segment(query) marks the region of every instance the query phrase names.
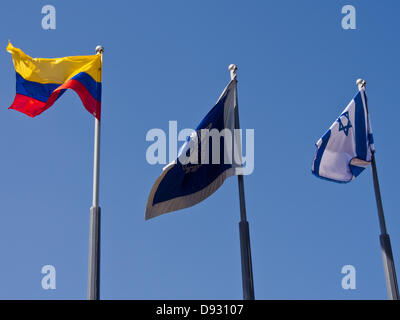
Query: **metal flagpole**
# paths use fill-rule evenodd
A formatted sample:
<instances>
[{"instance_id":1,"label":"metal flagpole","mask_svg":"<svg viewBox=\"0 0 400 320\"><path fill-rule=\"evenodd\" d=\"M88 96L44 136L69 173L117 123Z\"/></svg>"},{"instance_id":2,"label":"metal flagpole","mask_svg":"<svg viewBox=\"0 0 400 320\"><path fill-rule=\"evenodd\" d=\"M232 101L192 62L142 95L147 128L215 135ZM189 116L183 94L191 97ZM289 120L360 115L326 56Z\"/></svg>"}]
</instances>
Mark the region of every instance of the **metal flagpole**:
<instances>
[{"instance_id":1,"label":"metal flagpole","mask_svg":"<svg viewBox=\"0 0 400 320\"><path fill-rule=\"evenodd\" d=\"M243 175L238 175L239 200L240 202L240 214L241 220L239 224L241 256L242 276L243 296L243 300L254 300L254 288L251 253L249 230L249 226L246 215L246 209L244 189L244 182ZM234 90L235 98L235 129L240 129L238 106L237 83L236 76L237 66L232 63L229 67L230 72L231 80L235 80L235 92Z\"/></svg>"},{"instance_id":2,"label":"metal flagpole","mask_svg":"<svg viewBox=\"0 0 400 320\"><path fill-rule=\"evenodd\" d=\"M87 300L99 300L100 296L100 230L101 210L99 206L99 176L100 154L100 122L95 116L95 127L94 150L94 160L93 183L93 197L92 206L90 210L89 251L88 274L88 285ZM102 67L102 58L104 50L103 46L96 46L96 54L101 54L101 69Z\"/></svg>"},{"instance_id":3,"label":"metal flagpole","mask_svg":"<svg viewBox=\"0 0 400 320\"><path fill-rule=\"evenodd\" d=\"M399 300L399 293L397 280L391 245L389 234L387 232L383 208L376 164L374 152L372 150L371 168L372 166L373 181L379 220L380 230L380 241L382 253L388 296L390 300ZM361 89L366 87L366 81L362 79L357 79L356 84L361 92ZM365 101L368 113L368 110L366 100ZM364 100L366 98L364 95Z\"/></svg>"}]
</instances>

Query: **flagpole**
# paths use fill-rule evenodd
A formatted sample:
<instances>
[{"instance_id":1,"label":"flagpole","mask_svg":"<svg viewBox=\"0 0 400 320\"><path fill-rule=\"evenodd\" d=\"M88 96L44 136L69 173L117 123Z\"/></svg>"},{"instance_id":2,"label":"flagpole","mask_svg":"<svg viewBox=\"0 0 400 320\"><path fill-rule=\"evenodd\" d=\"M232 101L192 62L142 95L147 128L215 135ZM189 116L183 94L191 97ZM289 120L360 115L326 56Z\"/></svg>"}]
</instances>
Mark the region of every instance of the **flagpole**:
<instances>
[{"instance_id":1,"label":"flagpole","mask_svg":"<svg viewBox=\"0 0 400 320\"><path fill-rule=\"evenodd\" d=\"M241 258L242 276L243 298L245 300L255 300L254 292L254 288L251 253L249 230L249 224L247 220L246 211L245 197L244 190L244 182L243 175L238 175L239 203L240 201L240 215L241 219L239 223ZM232 63L229 67L231 79L236 81L235 86L235 129L240 129L238 106L237 83L236 76L237 66Z\"/></svg>"},{"instance_id":2,"label":"flagpole","mask_svg":"<svg viewBox=\"0 0 400 320\"><path fill-rule=\"evenodd\" d=\"M380 188L376 164L374 150L372 151L371 164L373 177L373 181L376 201L378 213L379 224L380 228L380 241L382 252L383 262L387 288L388 296L389 300L399 300L399 293L397 280L390 238L387 232L382 201ZM366 87L366 81L362 79L358 79L356 82L359 90ZM366 101L365 102L368 113L368 107Z\"/></svg>"},{"instance_id":3,"label":"flagpole","mask_svg":"<svg viewBox=\"0 0 400 320\"><path fill-rule=\"evenodd\" d=\"M100 121L95 116L94 152L93 181L93 197L92 206L90 210L89 251L88 276L88 285L87 300L100 300L100 251L101 209L99 206L99 179L100 157ZM104 49L102 46L96 46L96 54L101 54L101 67L102 65L102 60Z\"/></svg>"}]
</instances>

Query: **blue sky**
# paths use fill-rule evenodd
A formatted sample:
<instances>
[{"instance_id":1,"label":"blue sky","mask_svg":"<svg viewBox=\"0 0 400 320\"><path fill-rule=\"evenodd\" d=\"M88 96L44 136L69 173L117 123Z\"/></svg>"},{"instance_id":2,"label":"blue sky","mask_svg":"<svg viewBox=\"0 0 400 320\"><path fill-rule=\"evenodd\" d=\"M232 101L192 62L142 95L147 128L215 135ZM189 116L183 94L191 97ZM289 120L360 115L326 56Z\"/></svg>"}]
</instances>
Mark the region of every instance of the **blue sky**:
<instances>
[{"instance_id":1,"label":"blue sky","mask_svg":"<svg viewBox=\"0 0 400 320\"><path fill-rule=\"evenodd\" d=\"M101 294L102 299L242 299L238 224L239 206L236 178L229 178L217 192L197 206L147 221L143 218L148 194L163 165L148 165L145 156L147 147L146 132L153 128L168 129L168 120L178 120L178 129L195 128L217 99L229 80L228 64L238 64L238 82L241 127L255 129L255 172L245 178L247 211L250 227L256 299L383 299L387 298L379 240L379 228L370 169L348 185L336 184L315 178L311 173L311 164L315 151L314 145L357 92L355 81L359 76L366 80L384 208L396 264L400 269L400 227L398 186L400 179L398 137L399 104L397 94L400 46L398 39L400 4L396 1L235 1L177 1L1 1L0 38L0 106L0 198L0 299L86 299L89 213L92 191L93 139L93 118L84 108L75 92L66 92L51 109L34 119L8 109L15 95L15 75L10 56L5 50L8 39L32 57L56 57L94 53L97 44L105 47L103 82L100 203L102 211ZM357 30L343 30L341 8L347 4L353 4L357 11ZM57 30L43 30L41 8L47 4L56 6ZM56 267L56 290L43 290L41 268L48 263ZM343 290L341 268L349 263L356 268L356 290Z\"/></svg>"}]
</instances>

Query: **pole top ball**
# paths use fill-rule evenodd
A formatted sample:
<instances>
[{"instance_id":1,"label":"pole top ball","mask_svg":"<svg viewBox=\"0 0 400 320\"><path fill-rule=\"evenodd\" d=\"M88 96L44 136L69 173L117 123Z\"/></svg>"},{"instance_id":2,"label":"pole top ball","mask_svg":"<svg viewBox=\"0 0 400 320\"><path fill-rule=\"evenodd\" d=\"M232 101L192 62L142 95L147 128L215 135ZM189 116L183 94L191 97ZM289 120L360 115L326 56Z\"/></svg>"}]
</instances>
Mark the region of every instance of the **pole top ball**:
<instances>
[{"instance_id":1,"label":"pole top ball","mask_svg":"<svg viewBox=\"0 0 400 320\"><path fill-rule=\"evenodd\" d=\"M365 87L366 85L366 81L363 79L358 79L357 78L356 83L359 88Z\"/></svg>"},{"instance_id":2,"label":"pole top ball","mask_svg":"<svg viewBox=\"0 0 400 320\"><path fill-rule=\"evenodd\" d=\"M236 79L236 72L238 68L237 67L235 64L230 64L228 68L230 71L231 80Z\"/></svg>"},{"instance_id":3,"label":"pole top ball","mask_svg":"<svg viewBox=\"0 0 400 320\"><path fill-rule=\"evenodd\" d=\"M104 52L104 47L100 45L98 45L95 50L96 54L99 54L100 52L100 54Z\"/></svg>"},{"instance_id":4,"label":"pole top ball","mask_svg":"<svg viewBox=\"0 0 400 320\"><path fill-rule=\"evenodd\" d=\"M238 69L236 65L234 64L230 64L228 68L230 71L236 71Z\"/></svg>"}]
</instances>

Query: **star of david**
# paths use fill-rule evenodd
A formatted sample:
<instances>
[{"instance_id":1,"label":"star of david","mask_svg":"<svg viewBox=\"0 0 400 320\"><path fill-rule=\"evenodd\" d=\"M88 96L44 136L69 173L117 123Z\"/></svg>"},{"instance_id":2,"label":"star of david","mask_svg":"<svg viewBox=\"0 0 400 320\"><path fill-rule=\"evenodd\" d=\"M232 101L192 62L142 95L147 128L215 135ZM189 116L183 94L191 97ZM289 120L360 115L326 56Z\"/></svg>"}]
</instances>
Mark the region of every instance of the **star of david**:
<instances>
[{"instance_id":1,"label":"star of david","mask_svg":"<svg viewBox=\"0 0 400 320\"><path fill-rule=\"evenodd\" d=\"M349 118L349 113L348 111L344 113L338 118L339 127L339 131L344 131L345 135L348 136L348 134L349 130L352 126L351 122ZM347 125L344 125L342 121L345 117L347 120Z\"/></svg>"}]
</instances>

